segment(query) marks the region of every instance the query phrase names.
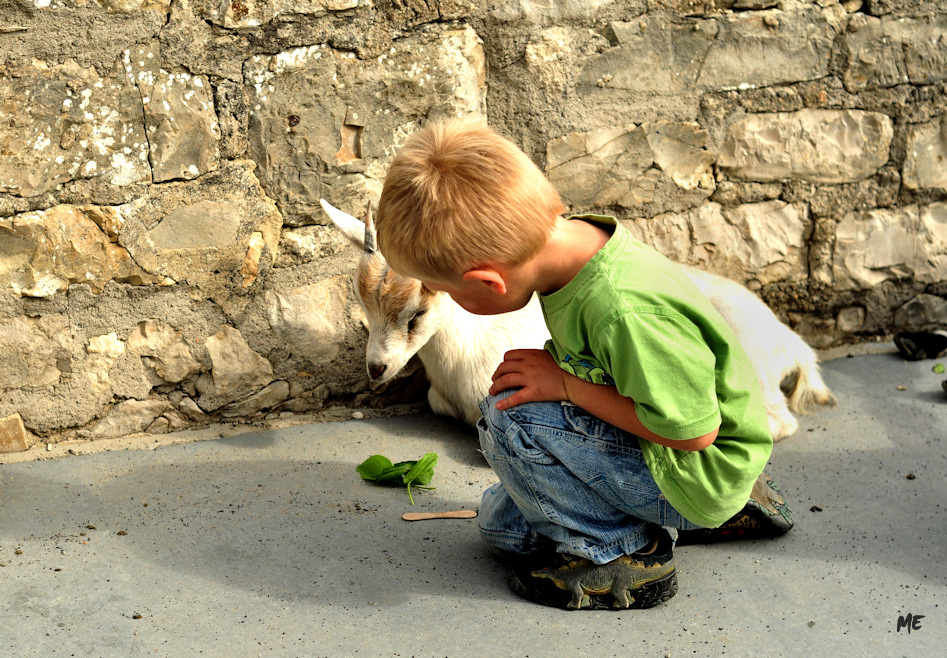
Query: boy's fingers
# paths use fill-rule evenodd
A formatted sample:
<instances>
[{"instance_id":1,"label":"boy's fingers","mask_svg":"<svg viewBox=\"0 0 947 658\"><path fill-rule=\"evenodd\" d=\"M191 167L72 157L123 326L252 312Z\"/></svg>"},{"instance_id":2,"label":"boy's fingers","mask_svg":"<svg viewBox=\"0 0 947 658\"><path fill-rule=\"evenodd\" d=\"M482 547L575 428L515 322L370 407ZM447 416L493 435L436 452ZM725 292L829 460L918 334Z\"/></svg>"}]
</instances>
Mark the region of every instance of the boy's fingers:
<instances>
[{"instance_id":1,"label":"boy's fingers","mask_svg":"<svg viewBox=\"0 0 947 658\"><path fill-rule=\"evenodd\" d=\"M496 382L503 377L507 376L510 374L518 371L518 366L515 366L506 362L502 362L497 368L492 376L492 381Z\"/></svg>"},{"instance_id":2,"label":"boy's fingers","mask_svg":"<svg viewBox=\"0 0 947 658\"><path fill-rule=\"evenodd\" d=\"M520 386L516 378L510 374L504 374L494 379L493 384L490 388L489 393L493 395L508 389Z\"/></svg>"},{"instance_id":3,"label":"boy's fingers","mask_svg":"<svg viewBox=\"0 0 947 658\"><path fill-rule=\"evenodd\" d=\"M498 401L495 406L499 410L505 410L516 406L528 400L519 399L522 397L522 390L521 390L508 397Z\"/></svg>"},{"instance_id":4,"label":"boy's fingers","mask_svg":"<svg viewBox=\"0 0 947 658\"><path fill-rule=\"evenodd\" d=\"M498 366L494 372L492 376L492 381L495 381L504 375L509 369L509 367L506 361L502 361Z\"/></svg>"},{"instance_id":5,"label":"boy's fingers","mask_svg":"<svg viewBox=\"0 0 947 658\"><path fill-rule=\"evenodd\" d=\"M536 390L526 386L519 389L508 397L498 401L496 405L496 409L504 410L529 402L541 401L546 399L541 394L537 394Z\"/></svg>"}]
</instances>

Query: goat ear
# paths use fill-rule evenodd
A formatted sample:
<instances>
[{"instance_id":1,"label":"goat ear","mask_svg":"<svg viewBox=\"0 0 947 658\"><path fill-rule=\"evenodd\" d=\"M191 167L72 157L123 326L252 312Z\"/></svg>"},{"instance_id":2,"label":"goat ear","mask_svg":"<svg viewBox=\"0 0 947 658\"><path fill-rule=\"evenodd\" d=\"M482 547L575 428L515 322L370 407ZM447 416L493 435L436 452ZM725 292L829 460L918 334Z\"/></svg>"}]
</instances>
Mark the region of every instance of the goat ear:
<instances>
[{"instance_id":1,"label":"goat ear","mask_svg":"<svg viewBox=\"0 0 947 658\"><path fill-rule=\"evenodd\" d=\"M369 201L366 206L366 210L364 224L365 228L364 233L364 251L368 254L375 254L377 247L377 237L372 220L372 215L371 202Z\"/></svg>"},{"instance_id":2,"label":"goat ear","mask_svg":"<svg viewBox=\"0 0 947 658\"><path fill-rule=\"evenodd\" d=\"M364 223L356 218L332 206L325 199L320 199L320 203L324 211L338 229L354 244L361 249L365 249L365 241L366 227Z\"/></svg>"}]
</instances>

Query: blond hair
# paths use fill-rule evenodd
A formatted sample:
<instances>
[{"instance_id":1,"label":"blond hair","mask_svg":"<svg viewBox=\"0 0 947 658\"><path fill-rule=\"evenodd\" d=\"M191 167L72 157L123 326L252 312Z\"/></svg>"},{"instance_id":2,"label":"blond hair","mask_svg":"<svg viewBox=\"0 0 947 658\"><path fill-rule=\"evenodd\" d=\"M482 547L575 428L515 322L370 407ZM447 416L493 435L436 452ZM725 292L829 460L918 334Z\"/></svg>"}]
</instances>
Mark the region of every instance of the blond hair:
<instances>
[{"instance_id":1,"label":"blond hair","mask_svg":"<svg viewBox=\"0 0 947 658\"><path fill-rule=\"evenodd\" d=\"M379 247L396 271L402 265L419 276L433 278L456 277L478 266L493 265L519 265L535 255L544 244L564 207L556 190L524 152L480 121L467 118L430 124L408 138L395 157L386 176L376 219Z\"/></svg>"}]
</instances>

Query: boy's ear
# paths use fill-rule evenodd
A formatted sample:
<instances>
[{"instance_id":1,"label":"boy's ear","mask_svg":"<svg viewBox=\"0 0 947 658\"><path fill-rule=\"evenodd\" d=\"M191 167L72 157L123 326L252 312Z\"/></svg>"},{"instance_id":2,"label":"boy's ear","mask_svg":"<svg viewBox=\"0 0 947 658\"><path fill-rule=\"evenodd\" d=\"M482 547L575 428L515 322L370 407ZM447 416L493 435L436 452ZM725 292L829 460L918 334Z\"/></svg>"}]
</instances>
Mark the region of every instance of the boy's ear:
<instances>
[{"instance_id":1,"label":"boy's ear","mask_svg":"<svg viewBox=\"0 0 947 658\"><path fill-rule=\"evenodd\" d=\"M465 272L462 276L462 280L468 282L482 283L487 286L494 292L501 295L505 295L507 288L503 275L497 270L490 268L478 268Z\"/></svg>"}]
</instances>

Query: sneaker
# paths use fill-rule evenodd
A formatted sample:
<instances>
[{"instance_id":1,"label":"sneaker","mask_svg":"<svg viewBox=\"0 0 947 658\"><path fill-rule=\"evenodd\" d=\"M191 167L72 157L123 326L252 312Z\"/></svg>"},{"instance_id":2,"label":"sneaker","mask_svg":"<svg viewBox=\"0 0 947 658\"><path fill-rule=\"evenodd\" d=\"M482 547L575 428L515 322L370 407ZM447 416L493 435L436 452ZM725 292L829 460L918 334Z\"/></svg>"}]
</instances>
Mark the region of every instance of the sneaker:
<instances>
[{"instance_id":1,"label":"sneaker","mask_svg":"<svg viewBox=\"0 0 947 658\"><path fill-rule=\"evenodd\" d=\"M661 529L661 537L653 543L649 552L640 552L620 557L600 566L587 559L558 553L546 560L547 565L539 569L536 561L512 567L509 572L508 583L514 592L525 599L545 605L569 610L640 609L653 607L673 597L678 589L672 542L667 532Z\"/></svg>"},{"instance_id":2,"label":"sneaker","mask_svg":"<svg viewBox=\"0 0 947 658\"><path fill-rule=\"evenodd\" d=\"M751 498L740 512L719 527L679 531L677 545L707 544L740 539L763 539L779 537L789 531L793 525L791 512L774 481L766 473L761 473L751 493Z\"/></svg>"},{"instance_id":3,"label":"sneaker","mask_svg":"<svg viewBox=\"0 0 947 658\"><path fill-rule=\"evenodd\" d=\"M903 332L895 335L894 342L900 354L908 360L917 360L937 358L947 353L947 335L937 332Z\"/></svg>"}]
</instances>

